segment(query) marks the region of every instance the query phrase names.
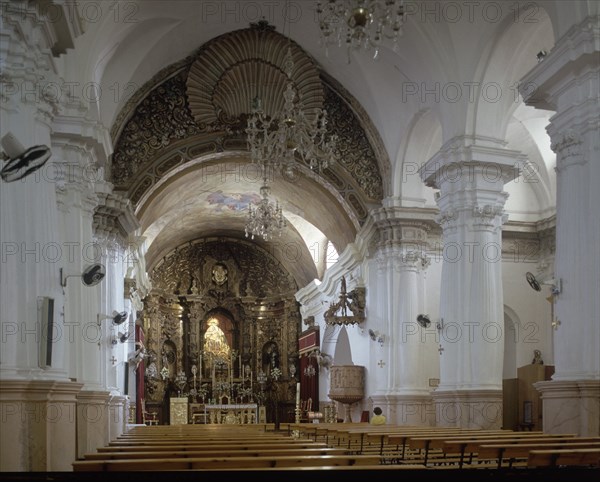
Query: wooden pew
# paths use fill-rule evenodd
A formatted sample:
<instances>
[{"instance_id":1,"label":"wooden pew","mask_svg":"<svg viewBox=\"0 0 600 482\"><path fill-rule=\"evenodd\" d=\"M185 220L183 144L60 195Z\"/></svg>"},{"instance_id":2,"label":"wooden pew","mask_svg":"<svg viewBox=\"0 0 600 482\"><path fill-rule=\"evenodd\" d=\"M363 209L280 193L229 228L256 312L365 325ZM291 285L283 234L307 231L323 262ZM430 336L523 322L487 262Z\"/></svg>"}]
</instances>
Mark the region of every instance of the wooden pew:
<instances>
[{"instance_id":1,"label":"wooden pew","mask_svg":"<svg viewBox=\"0 0 600 482\"><path fill-rule=\"evenodd\" d=\"M254 456L258 457L299 455L306 456L329 455L349 455L345 449L333 448L285 448L267 449L259 448L255 449L217 450L207 447L206 450L183 450L139 451L120 451L89 453L83 455L83 460L111 460L134 459L169 458L195 458L218 457L247 457Z\"/></svg>"},{"instance_id":2,"label":"wooden pew","mask_svg":"<svg viewBox=\"0 0 600 482\"><path fill-rule=\"evenodd\" d=\"M218 443L246 441L283 442L291 440L298 440L311 441L307 438L299 439L295 439L285 436L256 436L246 435L234 436L236 435L219 437L213 436L189 436L181 435L173 436L165 435L163 436L156 436L144 437L140 436L132 437L119 437L113 440L109 443L118 444L145 442L152 442L175 443L184 442L188 443L197 442L204 442L209 443L214 442Z\"/></svg>"},{"instance_id":3,"label":"wooden pew","mask_svg":"<svg viewBox=\"0 0 600 482\"><path fill-rule=\"evenodd\" d=\"M445 441L452 439L471 437L490 437L502 436L508 433L511 434L516 432L501 430L470 430L465 433L460 430L455 430L443 431L446 430L443 428L425 433L414 433L391 435L388 437L389 443L403 444L403 458L405 454L405 449L407 445L412 450L424 451L424 460L423 465L427 465L430 449L441 449ZM531 434L536 432L527 432Z\"/></svg>"},{"instance_id":4,"label":"wooden pew","mask_svg":"<svg viewBox=\"0 0 600 482\"><path fill-rule=\"evenodd\" d=\"M500 437L477 437L458 439L455 438L442 442L442 449L445 455L460 453L459 468L463 467L465 453L470 453L469 462L471 464L473 453L477 452L480 446L486 444L511 443L544 443L552 441L559 441L565 439L572 439L577 436L574 434L564 434L550 435L552 434L542 435L538 434L534 436L527 435L533 432L515 432L514 434Z\"/></svg>"},{"instance_id":5,"label":"wooden pew","mask_svg":"<svg viewBox=\"0 0 600 482\"><path fill-rule=\"evenodd\" d=\"M226 440L220 440L214 439L208 440L180 439L164 438L163 440L159 439L145 440L143 439L127 441L122 441L118 440L109 442L109 446L121 447L145 445L147 446L160 445L187 446L197 444L227 444L231 443L244 444L259 444L270 443L274 444L281 443L314 443L307 439L291 439L287 438L283 439L267 439L263 440L248 438L249 439Z\"/></svg>"},{"instance_id":6,"label":"wooden pew","mask_svg":"<svg viewBox=\"0 0 600 482\"><path fill-rule=\"evenodd\" d=\"M443 435L476 433L482 431L477 429L444 428L428 427L423 427L416 429L412 428L408 429L388 429L381 431L375 431L367 432L364 438L368 446L375 445L379 447L379 454L382 455L385 447L394 447L393 450L396 453L400 452L400 444L403 448L399 455L399 459L404 459L406 447L406 443L410 437L426 436L430 435L443 436Z\"/></svg>"},{"instance_id":7,"label":"wooden pew","mask_svg":"<svg viewBox=\"0 0 600 482\"><path fill-rule=\"evenodd\" d=\"M488 459L497 460L497 466L500 470L502 466L503 459L508 459L509 463L508 467L511 469L514 459L527 459L530 451L535 450L569 449L590 448L600 448L600 437L575 437L575 438L549 442L535 443L511 443L493 444L489 445L485 444L478 447L478 460L486 460Z\"/></svg>"},{"instance_id":8,"label":"wooden pew","mask_svg":"<svg viewBox=\"0 0 600 482\"><path fill-rule=\"evenodd\" d=\"M220 468L224 469L241 468L239 469L256 468L283 467L311 467L334 466L378 465L380 461L380 456L344 455L299 456L237 457L191 458L165 458L143 459L109 460L91 460L77 461L73 463L73 470L77 472L86 471L161 471L184 470L211 470Z\"/></svg>"},{"instance_id":9,"label":"wooden pew","mask_svg":"<svg viewBox=\"0 0 600 482\"><path fill-rule=\"evenodd\" d=\"M314 449L327 448L327 444L315 442L298 442L288 441L290 442L278 443L224 443L220 444L210 443L200 443L180 446L171 444L163 445L135 445L98 447L97 452L102 453L120 452L157 451L163 452L170 451L213 451L218 450L223 451L234 450L283 449L292 449L299 450L311 448Z\"/></svg>"},{"instance_id":10,"label":"wooden pew","mask_svg":"<svg viewBox=\"0 0 600 482\"><path fill-rule=\"evenodd\" d=\"M527 467L556 467L565 466L569 467L578 466L587 466L600 468L600 448L585 448L580 449L563 449L541 450L531 450L528 456Z\"/></svg>"}]
</instances>

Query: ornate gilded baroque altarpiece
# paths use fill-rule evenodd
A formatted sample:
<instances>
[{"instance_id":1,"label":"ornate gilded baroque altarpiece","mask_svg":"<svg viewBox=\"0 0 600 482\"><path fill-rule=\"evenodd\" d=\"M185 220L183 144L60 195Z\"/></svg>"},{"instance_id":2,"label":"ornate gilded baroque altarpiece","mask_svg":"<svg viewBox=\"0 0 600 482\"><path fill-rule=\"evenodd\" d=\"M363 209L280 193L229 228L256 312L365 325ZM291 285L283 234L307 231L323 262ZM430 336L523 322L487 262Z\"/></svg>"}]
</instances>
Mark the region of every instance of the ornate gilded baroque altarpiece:
<instances>
[{"instance_id":1,"label":"ornate gilded baroque altarpiece","mask_svg":"<svg viewBox=\"0 0 600 482\"><path fill-rule=\"evenodd\" d=\"M222 332L225 354L231 361L231 371L227 367L227 382L237 383L246 378L245 388L252 386L254 400L260 396L256 375L261 372L271 378L280 370L281 376L275 376L280 400L292 400L294 385L290 380L289 369L291 364L297 364L300 315L294 294L298 289L295 282L274 257L256 245L242 240L218 238L188 244L173 251L154 267L150 273L153 289L145 301L144 326L147 354L145 383L147 400L156 403L179 393L188 393L194 384L200 391L203 386L208 390L203 394L208 402L218 380L207 355L209 351L207 333L211 325L217 324ZM185 386L181 379L180 372L185 374ZM254 378L254 383L247 383L248 377Z\"/></svg>"}]
</instances>

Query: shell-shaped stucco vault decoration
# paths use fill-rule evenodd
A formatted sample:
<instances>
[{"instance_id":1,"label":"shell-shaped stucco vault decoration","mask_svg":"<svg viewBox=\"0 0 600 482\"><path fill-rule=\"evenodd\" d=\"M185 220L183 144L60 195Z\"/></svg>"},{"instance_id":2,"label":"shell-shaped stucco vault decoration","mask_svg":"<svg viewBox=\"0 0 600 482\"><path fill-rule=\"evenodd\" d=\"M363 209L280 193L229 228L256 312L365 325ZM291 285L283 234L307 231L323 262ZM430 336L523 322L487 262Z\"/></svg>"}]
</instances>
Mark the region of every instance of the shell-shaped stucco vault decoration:
<instances>
[{"instance_id":1,"label":"shell-shaped stucco vault decoration","mask_svg":"<svg viewBox=\"0 0 600 482\"><path fill-rule=\"evenodd\" d=\"M255 98L261 99L263 109L267 115L272 116L283 109L284 93L288 80L286 68L287 49L291 49L293 65L290 75L303 109L308 114L324 107L324 92L318 69L310 57L296 44L285 37L271 30L263 28L252 28L246 30L229 33L214 39L202 47L195 62L191 66L187 80L187 92L190 110L197 124L202 128L229 122L235 123L241 116L250 112Z\"/></svg>"}]
</instances>

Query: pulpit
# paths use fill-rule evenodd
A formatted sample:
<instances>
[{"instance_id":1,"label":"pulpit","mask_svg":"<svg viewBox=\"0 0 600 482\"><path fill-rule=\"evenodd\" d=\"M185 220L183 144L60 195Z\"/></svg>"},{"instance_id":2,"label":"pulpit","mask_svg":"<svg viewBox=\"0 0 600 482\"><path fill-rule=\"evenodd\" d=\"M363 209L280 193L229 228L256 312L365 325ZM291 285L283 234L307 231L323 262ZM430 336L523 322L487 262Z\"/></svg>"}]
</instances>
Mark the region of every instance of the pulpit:
<instances>
[{"instance_id":1,"label":"pulpit","mask_svg":"<svg viewBox=\"0 0 600 482\"><path fill-rule=\"evenodd\" d=\"M344 422L352 423L351 414L351 404L360 401L364 396L364 366L347 365L345 366L332 366L330 370L330 389L329 398L333 400L337 401L346 405L346 416Z\"/></svg>"},{"instance_id":2,"label":"pulpit","mask_svg":"<svg viewBox=\"0 0 600 482\"><path fill-rule=\"evenodd\" d=\"M170 425L180 425L188 423L188 397L171 397L170 400Z\"/></svg>"}]
</instances>

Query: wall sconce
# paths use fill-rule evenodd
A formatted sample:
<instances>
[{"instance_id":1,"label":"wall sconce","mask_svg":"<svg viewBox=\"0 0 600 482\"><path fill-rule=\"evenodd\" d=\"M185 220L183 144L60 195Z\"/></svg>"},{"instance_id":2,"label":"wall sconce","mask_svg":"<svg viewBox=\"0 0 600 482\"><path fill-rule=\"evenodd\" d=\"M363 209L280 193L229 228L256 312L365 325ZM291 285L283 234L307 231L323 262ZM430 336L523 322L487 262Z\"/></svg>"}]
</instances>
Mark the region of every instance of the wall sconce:
<instances>
[{"instance_id":1,"label":"wall sconce","mask_svg":"<svg viewBox=\"0 0 600 482\"><path fill-rule=\"evenodd\" d=\"M313 366L311 362L304 370L304 374L305 376L310 378L316 375L316 370L314 366Z\"/></svg>"}]
</instances>

